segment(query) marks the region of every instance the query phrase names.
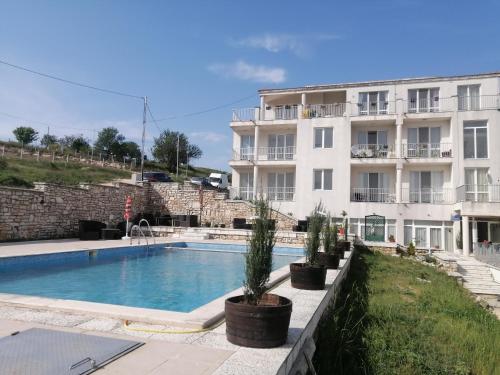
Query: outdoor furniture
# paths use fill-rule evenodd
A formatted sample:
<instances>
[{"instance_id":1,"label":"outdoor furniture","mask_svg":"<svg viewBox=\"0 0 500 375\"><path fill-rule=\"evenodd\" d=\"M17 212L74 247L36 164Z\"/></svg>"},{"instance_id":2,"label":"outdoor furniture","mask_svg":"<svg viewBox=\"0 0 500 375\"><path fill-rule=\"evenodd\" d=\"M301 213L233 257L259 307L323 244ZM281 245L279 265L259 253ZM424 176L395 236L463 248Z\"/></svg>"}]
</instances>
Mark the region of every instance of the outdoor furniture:
<instances>
[{"instance_id":1,"label":"outdoor furniture","mask_svg":"<svg viewBox=\"0 0 500 375\"><path fill-rule=\"evenodd\" d=\"M247 220L244 218L233 218L233 229L246 229L244 230L252 229L252 225L251 223L247 223Z\"/></svg>"},{"instance_id":2,"label":"outdoor furniture","mask_svg":"<svg viewBox=\"0 0 500 375\"><path fill-rule=\"evenodd\" d=\"M79 240L97 240L101 238L101 229L106 228L106 224L98 221L86 220L79 220Z\"/></svg>"},{"instance_id":3,"label":"outdoor furniture","mask_svg":"<svg viewBox=\"0 0 500 375\"><path fill-rule=\"evenodd\" d=\"M307 232L308 226L308 220L298 220L297 225L293 226L292 230L296 232Z\"/></svg>"},{"instance_id":4,"label":"outdoor furniture","mask_svg":"<svg viewBox=\"0 0 500 375\"><path fill-rule=\"evenodd\" d=\"M105 240L114 239L120 239L121 237L121 231L120 229L112 228L105 228L101 229L101 238Z\"/></svg>"},{"instance_id":5,"label":"outdoor furniture","mask_svg":"<svg viewBox=\"0 0 500 375\"><path fill-rule=\"evenodd\" d=\"M172 226L172 223L173 219L171 215L161 215L156 218L156 225L159 226Z\"/></svg>"}]
</instances>

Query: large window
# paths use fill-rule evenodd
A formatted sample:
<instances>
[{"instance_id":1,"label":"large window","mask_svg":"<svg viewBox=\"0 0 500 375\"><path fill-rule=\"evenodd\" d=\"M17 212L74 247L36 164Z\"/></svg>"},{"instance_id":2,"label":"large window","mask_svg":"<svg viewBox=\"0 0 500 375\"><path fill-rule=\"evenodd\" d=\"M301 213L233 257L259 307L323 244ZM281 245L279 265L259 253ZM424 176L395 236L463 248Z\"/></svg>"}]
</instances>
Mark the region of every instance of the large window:
<instances>
[{"instance_id":1,"label":"large window","mask_svg":"<svg viewBox=\"0 0 500 375\"><path fill-rule=\"evenodd\" d=\"M253 199L253 181L254 181L252 172L243 172L245 173L240 173L240 183L239 192L238 194L240 198L244 200L248 200Z\"/></svg>"},{"instance_id":2,"label":"large window","mask_svg":"<svg viewBox=\"0 0 500 375\"><path fill-rule=\"evenodd\" d=\"M273 134L269 135L268 139L267 160L292 160L294 156L295 152L295 138L294 134L281 134L277 135Z\"/></svg>"},{"instance_id":3,"label":"large window","mask_svg":"<svg viewBox=\"0 0 500 375\"><path fill-rule=\"evenodd\" d=\"M314 148L333 148L333 128L329 127L327 128L314 128Z\"/></svg>"},{"instance_id":4,"label":"large window","mask_svg":"<svg viewBox=\"0 0 500 375\"><path fill-rule=\"evenodd\" d=\"M268 173L268 192L267 190L269 200L276 201L292 201L294 196L295 186L295 172L283 172L281 173Z\"/></svg>"},{"instance_id":5,"label":"large window","mask_svg":"<svg viewBox=\"0 0 500 375\"><path fill-rule=\"evenodd\" d=\"M391 202L395 199L391 188L390 187L390 179L388 173L370 172L358 173L358 178L357 187L351 189L351 201L360 202Z\"/></svg>"},{"instance_id":6,"label":"large window","mask_svg":"<svg viewBox=\"0 0 500 375\"><path fill-rule=\"evenodd\" d=\"M242 135L240 139L240 160L253 160L254 158L254 136L252 135Z\"/></svg>"},{"instance_id":7,"label":"large window","mask_svg":"<svg viewBox=\"0 0 500 375\"><path fill-rule=\"evenodd\" d=\"M453 251L452 228L453 223L446 221L443 222L439 221L434 221L404 220L404 244L407 245L411 242L413 242L417 248L425 248L444 249L448 251Z\"/></svg>"},{"instance_id":8,"label":"large window","mask_svg":"<svg viewBox=\"0 0 500 375\"><path fill-rule=\"evenodd\" d=\"M470 121L468 122L464 122L464 158L468 159L473 158L488 158L488 136L487 121Z\"/></svg>"},{"instance_id":9,"label":"large window","mask_svg":"<svg viewBox=\"0 0 500 375\"><path fill-rule=\"evenodd\" d=\"M434 112L439 111L439 88L428 88L426 89L414 89L408 90L408 112L416 113L419 112Z\"/></svg>"},{"instance_id":10,"label":"large window","mask_svg":"<svg viewBox=\"0 0 500 375\"><path fill-rule=\"evenodd\" d=\"M480 110L480 85L464 85L462 86L458 86L458 110Z\"/></svg>"},{"instance_id":11,"label":"large window","mask_svg":"<svg viewBox=\"0 0 500 375\"><path fill-rule=\"evenodd\" d=\"M408 128L408 141L406 153L407 157L417 158L440 157L441 137L441 127L420 127L418 128Z\"/></svg>"},{"instance_id":12,"label":"large window","mask_svg":"<svg viewBox=\"0 0 500 375\"><path fill-rule=\"evenodd\" d=\"M409 201L412 203L441 203L444 201L443 186L444 180L442 171L410 171L410 192Z\"/></svg>"},{"instance_id":13,"label":"large window","mask_svg":"<svg viewBox=\"0 0 500 375\"><path fill-rule=\"evenodd\" d=\"M388 110L388 91L375 91L373 92L363 92L359 93L359 98L358 102L359 112L360 115L368 115L387 114Z\"/></svg>"},{"instance_id":14,"label":"large window","mask_svg":"<svg viewBox=\"0 0 500 375\"><path fill-rule=\"evenodd\" d=\"M465 183L466 199L467 201L482 202L487 202L489 196L488 187L488 168L465 168Z\"/></svg>"},{"instance_id":15,"label":"large window","mask_svg":"<svg viewBox=\"0 0 500 375\"><path fill-rule=\"evenodd\" d=\"M316 190L332 190L333 183L332 178L333 180L333 170L331 169L315 169L313 172L314 177L313 185L313 189Z\"/></svg>"}]
</instances>

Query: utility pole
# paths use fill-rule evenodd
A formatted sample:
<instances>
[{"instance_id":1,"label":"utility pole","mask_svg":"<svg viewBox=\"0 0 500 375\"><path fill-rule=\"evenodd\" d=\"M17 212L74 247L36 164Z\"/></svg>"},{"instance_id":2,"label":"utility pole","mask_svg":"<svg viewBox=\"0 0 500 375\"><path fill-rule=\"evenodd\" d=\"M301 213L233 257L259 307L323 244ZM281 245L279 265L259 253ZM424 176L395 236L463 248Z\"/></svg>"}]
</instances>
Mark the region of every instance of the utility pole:
<instances>
[{"instance_id":1,"label":"utility pole","mask_svg":"<svg viewBox=\"0 0 500 375\"><path fill-rule=\"evenodd\" d=\"M147 96L143 97L144 102L143 115L143 125L142 138L141 159L141 181L144 181L144 159L145 153L144 155L145 141L146 122L147 108Z\"/></svg>"},{"instance_id":2,"label":"utility pole","mask_svg":"<svg viewBox=\"0 0 500 375\"><path fill-rule=\"evenodd\" d=\"M179 156L180 140L180 136L178 132L177 139L177 158L176 177L178 177L179 173Z\"/></svg>"}]
</instances>

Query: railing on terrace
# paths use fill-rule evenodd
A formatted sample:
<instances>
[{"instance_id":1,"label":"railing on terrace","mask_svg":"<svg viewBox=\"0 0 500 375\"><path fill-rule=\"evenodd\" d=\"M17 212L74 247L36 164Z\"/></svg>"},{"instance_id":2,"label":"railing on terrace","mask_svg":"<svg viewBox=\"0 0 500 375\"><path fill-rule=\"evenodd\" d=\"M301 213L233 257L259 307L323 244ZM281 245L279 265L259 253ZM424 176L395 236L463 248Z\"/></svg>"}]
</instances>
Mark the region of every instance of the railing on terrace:
<instances>
[{"instance_id":1,"label":"railing on terrace","mask_svg":"<svg viewBox=\"0 0 500 375\"><path fill-rule=\"evenodd\" d=\"M489 109L500 109L500 95L478 95L476 96L458 96L457 101L458 111L469 111Z\"/></svg>"},{"instance_id":2,"label":"railing on terrace","mask_svg":"<svg viewBox=\"0 0 500 375\"><path fill-rule=\"evenodd\" d=\"M383 188L351 188L351 202L372 202L391 203L395 203L395 195L393 189Z\"/></svg>"},{"instance_id":3,"label":"railing on terrace","mask_svg":"<svg viewBox=\"0 0 500 375\"><path fill-rule=\"evenodd\" d=\"M346 103L332 103L330 104L310 104L306 106L302 113L303 117L307 119L312 118L337 117L344 117L346 110Z\"/></svg>"},{"instance_id":4,"label":"railing on terrace","mask_svg":"<svg viewBox=\"0 0 500 375\"><path fill-rule=\"evenodd\" d=\"M279 161L280 160L294 160L296 153L296 146L287 146L285 147L259 147L258 152L258 157L257 155L258 160L264 160L262 161L269 160L267 161L275 160Z\"/></svg>"},{"instance_id":5,"label":"railing on terrace","mask_svg":"<svg viewBox=\"0 0 500 375\"><path fill-rule=\"evenodd\" d=\"M431 98L411 99L405 101L404 113L420 113L447 112L454 111L455 107L455 99L452 97L443 98L441 97L435 97Z\"/></svg>"},{"instance_id":6,"label":"railing on terrace","mask_svg":"<svg viewBox=\"0 0 500 375\"><path fill-rule=\"evenodd\" d=\"M448 188L432 189L434 188L422 188L418 189L406 188L401 188L401 199L403 203L419 203L442 204L451 204L455 202L454 195L454 189Z\"/></svg>"},{"instance_id":7,"label":"railing on terrace","mask_svg":"<svg viewBox=\"0 0 500 375\"><path fill-rule=\"evenodd\" d=\"M232 121L234 122L238 122L255 121L259 119L260 108L258 107L254 107L252 108L247 108L233 109L232 112Z\"/></svg>"},{"instance_id":8,"label":"railing on terrace","mask_svg":"<svg viewBox=\"0 0 500 375\"><path fill-rule=\"evenodd\" d=\"M408 158L452 158L452 143L406 143L402 145L402 153L403 157Z\"/></svg>"},{"instance_id":9,"label":"railing on terrace","mask_svg":"<svg viewBox=\"0 0 500 375\"><path fill-rule=\"evenodd\" d=\"M375 101L373 102L365 102L353 103L351 107L351 114L354 116L374 116L381 115L396 114L396 106L394 101Z\"/></svg>"},{"instance_id":10,"label":"railing on terrace","mask_svg":"<svg viewBox=\"0 0 500 375\"><path fill-rule=\"evenodd\" d=\"M500 267L500 243L480 243L473 243L473 254L476 259L483 262L496 267Z\"/></svg>"},{"instance_id":11,"label":"railing on terrace","mask_svg":"<svg viewBox=\"0 0 500 375\"><path fill-rule=\"evenodd\" d=\"M252 200L254 197L253 191L253 187L230 187L229 189L229 193L230 199L247 200Z\"/></svg>"},{"instance_id":12,"label":"railing on terrace","mask_svg":"<svg viewBox=\"0 0 500 375\"><path fill-rule=\"evenodd\" d=\"M500 203L500 185L487 184L489 185L463 185L457 188L456 193L458 202L462 202L467 201L467 202L488 203Z\"/></svg>"},{"instance_id":13,"label":"railing on terrace","mask_svg":"<svg viewBox=\"0 0 500 375\"><path fill-rule=\"evenodd\" d=\"M295 187L268 187L264 189L264 197L265 199L269 199L271 201L294 201L295 199Z\"/></svg>"},{"instance_id":14,"label":"railing on terrace","mask_svg":"<svg viewBox=\"0 0 500 375\"><path fill-rule=\"evenodd\" d=\"M298 105L294 104L295 105L287 105L271 107L267 107L265 111L264 120L294 120L298 118Z\"/></svg>"},{"instance_id":15,"label":"railing on terrace","mask_svg":"<svg viewBox=\"0 0 500 375\"><path fill-rule=\"evenodd\" d=\"M356 144L351 146L351 158L382 158L384 159L389 158L395 158L396 156L393 145L379 144Z\"/></svg>"},{"instance_id":16,"label":"railing on terrace","mask_svg":"<svg viewBox=\"0 0 500 375\"><path fill-rule=\"evenodd\" d=\"M255 160L254 149L253 147L245 147L235 150L233 150L233 156L232 160L245 160L250 161Z\"/></svg>"}]
</instances>

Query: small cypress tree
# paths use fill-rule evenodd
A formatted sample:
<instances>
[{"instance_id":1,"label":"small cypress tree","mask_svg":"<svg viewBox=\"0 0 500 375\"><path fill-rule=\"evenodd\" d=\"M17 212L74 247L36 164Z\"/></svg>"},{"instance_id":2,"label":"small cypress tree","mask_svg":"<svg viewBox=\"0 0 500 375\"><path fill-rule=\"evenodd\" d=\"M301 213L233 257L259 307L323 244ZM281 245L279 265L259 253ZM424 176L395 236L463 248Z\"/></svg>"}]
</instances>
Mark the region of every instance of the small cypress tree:
<instances>
[{"instance_id":1,"label":"small cypress tree","mask_svg":"<svg viewBox=\"0 0 500 375\"><path fill-rule=\"evenodd\" d=\"M322 229L324 221L324 216L321 214L323 207L321 203L318 203L315 207L309 218L308 227L307 237L305 243L305 247L306 263L310 265L316 264L317 258L317 254L321 243L320 236Z\"/></svg>"},{"instance_id":2,"label":"small cypress tree","mask_svg":"<svg viewBox=\"0 0 500 375\"><path fill-rule=\"evenodd\" d=\"M268 203L262 197L257 200L255 207L255 214L256 218L252 227L252 232L247 242L246 265L245 273L246 279L244 283L244 292L245 300L248 304L257 305L261 299L266 290L266 284L269 280L269 276L272 270L272 253L275 242L275 234L272 228L271 210Z\"/></svg>"}]
</instances>

